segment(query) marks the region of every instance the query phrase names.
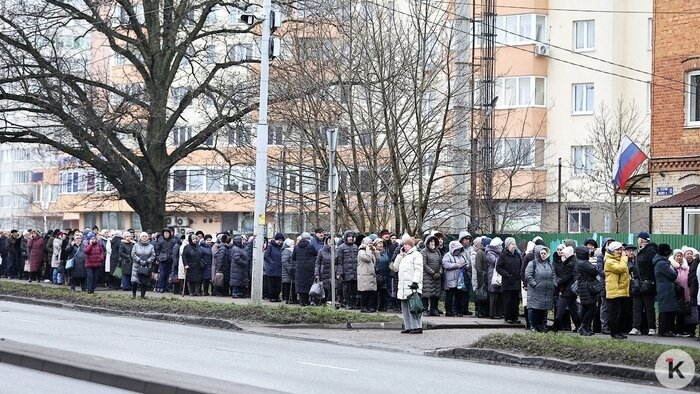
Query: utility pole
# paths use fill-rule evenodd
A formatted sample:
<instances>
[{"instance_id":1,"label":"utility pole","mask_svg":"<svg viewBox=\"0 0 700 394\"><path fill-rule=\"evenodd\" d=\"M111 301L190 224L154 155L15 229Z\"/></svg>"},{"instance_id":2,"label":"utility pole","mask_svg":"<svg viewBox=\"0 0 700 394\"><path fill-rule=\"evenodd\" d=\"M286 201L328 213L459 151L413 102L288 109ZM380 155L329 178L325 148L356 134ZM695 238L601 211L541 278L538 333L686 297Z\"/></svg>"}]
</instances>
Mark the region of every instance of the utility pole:
<instances>
[{"instance_id":1,"label":"utility pole","mask_svg":"<svg viewBox=\"0 0 700 394\"><path fill-rule=\"evenodd\" d=\"M557 202L558 208L558 228L557 232L561 234L562 228L561 229L562 223L562 159L558 157L558 198Z\"/></svg>"},{"instance_id":2,"label":"utility pole","mask_svg":"<svg viewBox=\"0 0 700 394\"><path fill-rule=\"evenodd\" d=\"M260 46L261 53L260 66L260 91L256 145L255 192L254 227L254 244L252 266L251 299L254 304L260 304L262 300L263 250L264 240L266 233L267 177L268 164L267 160L268 146L268 92L271 42L270 37L273 28L278 26L281 21L278 15L271 13L271 0L263 0L262 21L262 30ZM251 25L257 17L250 14L245 14L240 18Z\"/></svg>"},{"instance_id":3,"label":"utility pole","mask_svg":"<svg viewBox=\"0 0 700 394\"><path fill-rule=\"evenodd\" d=\"M339 182L337 170L335 166L335 158L337 143L338 128L331 128L326 131L328 144L329 160L329 172L328 187L330 207L330 223L331 253L331 296L332 306L335 307L336 303L336 289L335 256L336 245L335 244L335 204L334 200L339 186Z\"/></svg>"}]
</instances>

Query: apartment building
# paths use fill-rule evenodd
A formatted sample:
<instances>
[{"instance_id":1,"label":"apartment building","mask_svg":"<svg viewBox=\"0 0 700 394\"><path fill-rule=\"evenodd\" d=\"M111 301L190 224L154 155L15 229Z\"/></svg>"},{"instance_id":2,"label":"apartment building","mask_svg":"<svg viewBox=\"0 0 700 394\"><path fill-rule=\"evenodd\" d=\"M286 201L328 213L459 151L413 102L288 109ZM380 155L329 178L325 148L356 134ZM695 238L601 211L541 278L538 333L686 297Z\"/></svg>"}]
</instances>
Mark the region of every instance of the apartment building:
<instances>
[{"instance_id":1,"label":"apartment building","mask_svg":"<svg viewBox=\"0 0 700 394\"><path fill-rule=\"evenodd\" d=\"M684 234L700 234L700 136L700 103L698 94L700 83L700 42L695 32L700 20L700 3L674 0L654 0L653 75L651 150L651 231L659 233Z\"/></svg>"},{"instance_id":2,"label":"apartment building","mask_svg":"<svg viewBox=\"0 0 700 394\"><path fill-rule=\"evenodd\" d=\"M503 198L500 203L502 210L520 211L505 230L580 232L596 231L603 232L628 231L628 196L621 195L616 198L607 181L613 177L604 170L605 159L616 152L596 144L606 132L601 131L600 120L606 111L611 121L620 102L626 111L634 113L634 127L630 127L630 137L643 147L646 142L650 124L650 96L652 37L652 1L605 1L594 0L572 7L571 2L554 0L522 0L496 3L496 59L495 63L496 87L496 161L508 165L508 158L517 157L521 169L515 176L517 183L527 190L514 199ZM647 228L648 211L645 197L632 197L631 232ZM482 42L476 41L477 60ZM561 164L561 187L559 182L560 160ZM481 16L476 6L476 19ZM617 215L613 204L617 200ZM481 32L477 22L476 31Z\"/></svg>"}]
</instances>

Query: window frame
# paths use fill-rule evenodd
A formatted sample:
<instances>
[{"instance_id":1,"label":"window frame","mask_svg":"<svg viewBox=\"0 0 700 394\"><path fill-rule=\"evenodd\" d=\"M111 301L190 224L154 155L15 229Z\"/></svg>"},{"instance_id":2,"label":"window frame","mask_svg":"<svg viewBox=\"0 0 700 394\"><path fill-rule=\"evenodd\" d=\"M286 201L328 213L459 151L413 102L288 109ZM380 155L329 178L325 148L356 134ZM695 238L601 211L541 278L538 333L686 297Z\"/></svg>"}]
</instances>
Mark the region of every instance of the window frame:
<instances>
[{"instance_id":1,"label":"window frame","mask_svg":"<svg viewBox=\"0 0 700 394\"><path fill-rule=\"evenodd\" d=\"M591 82L586 82L582 83L572 83L572 107L571 114L575 116L580 115L590 115L594 114L595 108L595 83ZM578 111L576 109L576 86L582 86L584 87L583 91L584 97L583 103L588 104L588 85L592 86L593 96L590 110L586 107L584 110Z\"/></svg>"},{"instance_id":2,"label":"window frame","mask_svg":"<svg viewBox=\"0 0 700 394\"><path fill-rule=\"evenodd\" d=\"M496 109L527 108L546 108L547 98L547 78L544 76L524 75L526 76L503 76L496 79L495 83L496 95L503 98L496 103ZM530 93L529 95L530 99L528 103L524 104L520 102L521 79L529 78L529 87ZM506 82L509 80L515 80L515 89L513 96L516 102L515 104L508 104L506 98ZM543 80L543 100L541 104L536 104L537 90L537 80Z\"/></svg>"},{"instance_id":3,"label":"window frame","mask_svg":"<svg viewBox=\"0 0 700 394\"><path fill-rule=\"evenodd\" d=\"M548 16L543 14L531 13L522 14L500 15L496 16L495 27L496 34L495 45L500 46L531 45L537 43L547 43L547 38ZM482 45L480 37L482 29L482 21L478 19L474 21L473 31L476 36L475 41L475 47L479 49ZM525 35L522 29L523 25L521 19L527 17L530 19L530 28L529 37L520 37ZM516 22L515 29L515 35L506 30L507 18L515 18ZM542 36L538 38L538 18L543 20L542 27ZM514 40L509 40L510 37L514 37Z\"/></svg>"},{"instance_id":4,"label":"window frame","mask_svg":"<svg viewBox=\"0 0 700 394\"><path fill-rule=\"evenodd\" d=\"M591 228L591 208L567 208L567 227L568 233L581 233L590 232ZM579 226L575 232L571 227L572 223L571 218L572 218L572 214L577 214L578 220L574 222ZM588 214L588 228L582 227L582 214Z\"/></svg>"},{"instance_id":5,"label":"window frame","mask_svg":"<svg viewBox=\"0 0 700 394\"><path fill-rule=\"evenodd\" d=\"M685 94L685 127L690 128L700 128L700 77L700 70L693 70L686 73L685 81L688 87ZM698 120L691 120L693 101L694 96L696 109L695 118ZM697 84L693 85L692 83L693 77L697 77ZM693 94L693 86L695 91Z\"/></svg>"},{"instance_id":6,"label":"window frame","mask_svg":"<svg viewBox=\"0 0 700 394\"><path fill-rule=\"evenodd\" d=\"M588 52L595 51L595 19L588 19L584 20L577 20L573 21L573 50L576 52ZM584 43L582 47L580 48L577 47L577 25L580 24L585 27L583 33ZM589 42L589 22L593 29L593 43Z\"/></svg>"},{"instance_id":7,"label":"window frame","mask_svg":"<svg viewBox=\"0 0 700 394\"><path fill-rule=\"evenodd\" d=\"M572 164L571 168L572 172L572 176L577 177L584 177L593 175L593 169L594 165L593 160L594 157L593 152L593 145L572 145L571 148ZM583 166L579 167L577 166L576 155L576 151L577 149L581 150ZM590 167L586 166L590 162Z\"/></svg>"}]
</instances>

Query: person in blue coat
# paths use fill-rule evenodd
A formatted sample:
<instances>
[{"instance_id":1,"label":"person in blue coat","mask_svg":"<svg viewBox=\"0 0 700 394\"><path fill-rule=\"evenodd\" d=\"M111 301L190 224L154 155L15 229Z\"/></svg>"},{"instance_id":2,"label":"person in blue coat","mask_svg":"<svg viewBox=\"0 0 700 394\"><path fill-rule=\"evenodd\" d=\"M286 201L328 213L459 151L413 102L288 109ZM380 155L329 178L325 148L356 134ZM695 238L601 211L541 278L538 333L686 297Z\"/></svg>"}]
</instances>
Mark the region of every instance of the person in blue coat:
<instances>
[{"instance_id":1,"label":"person in blue coat","mask_svg":"<svg viewBox=\"0 0 700 394\"><path fill-rule=\"evenodd\" d=\"M679 309L674 287L674 283L678 275L677 271L672 268L669 258L673 252L669 245L663 243L658 245L658 249L657 254L653 258L654 274L656 281L656 288L659 311L659 336L672 337L676 335L673 331L675 317Z\"/></svg>"},{"instance_id":2,"label":"person in blue coat","mask_svg":"<svg viewBox=\"0 0 700 394\"><path fill-rule=\"evenodd\" d=\"M264 295L271 302L281 302L280 295L281 290L282 268L282 259L283 245L285 237L283 233L279 232L274 236L273 241L269 243L264 253L264 275L263 279Z\"/></svg>"}]
</instances>

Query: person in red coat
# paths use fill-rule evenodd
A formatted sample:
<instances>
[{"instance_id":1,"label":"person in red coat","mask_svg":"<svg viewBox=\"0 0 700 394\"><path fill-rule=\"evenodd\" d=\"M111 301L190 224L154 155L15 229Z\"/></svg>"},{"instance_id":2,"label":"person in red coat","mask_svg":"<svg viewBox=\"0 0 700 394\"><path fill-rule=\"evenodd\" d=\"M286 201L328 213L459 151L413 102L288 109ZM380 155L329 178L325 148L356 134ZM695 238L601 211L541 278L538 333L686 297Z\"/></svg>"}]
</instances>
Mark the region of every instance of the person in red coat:
<instances>
[{"instance_id":1,"label":"person in red coat","mask_svg":"<svg viewBox=\"0 0 700 394\"><path fill-rule=\"evenodd\" d=\"M44 242L41 236L36 231L32 231L29 236L27 247L29 255L29 277L28 282L32 282L33 280L40 281L40 272L43 264Z\"/></svg>"},{"instance_id":2,"label":"person in red coat","mask_svg":"<svg viewBox=\"0 0 700 394\"><path fill-rule=\"evenodd\" d=\"M88 294L93 294L96 286L96 282L104 260L105 251L94 234L90 233L88 235L88 243L84 250L85 256L85 265L87 273L87 280Z\"/></svg>"}]
</instances>

